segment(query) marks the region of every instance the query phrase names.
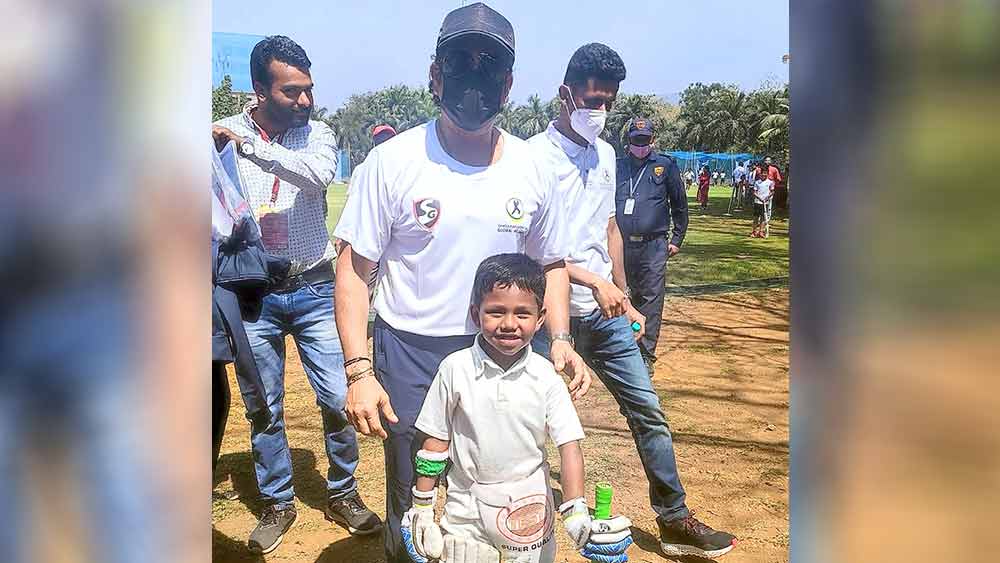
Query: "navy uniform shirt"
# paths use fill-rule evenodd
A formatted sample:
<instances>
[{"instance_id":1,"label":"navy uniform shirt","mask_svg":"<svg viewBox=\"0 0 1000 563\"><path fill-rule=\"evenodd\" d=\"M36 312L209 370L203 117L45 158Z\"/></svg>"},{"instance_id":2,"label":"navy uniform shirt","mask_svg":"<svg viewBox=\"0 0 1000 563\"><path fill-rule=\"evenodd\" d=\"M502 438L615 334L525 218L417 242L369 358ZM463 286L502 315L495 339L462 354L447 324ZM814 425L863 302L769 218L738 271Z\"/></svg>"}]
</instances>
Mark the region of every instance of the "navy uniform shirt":
<instances>
[{"instance_id":1,"label":"navy uniform shirt","mask_svg":"<svg viewBox=\"0 0 1000 563\"><path fill-rule=\"evenodd\" d=\"M630 235L656 235L671 232L670 243L679 247L683 241L688 225L687 195L677 165L671 157L651 152L648 158L637 166L634 157L627 156L617 159L616 219L623 237L626 241ZM626 201L630 196L636 200L631 215L624 214ZM671 231L671 218L674 225Z\"/></svg>"}]
</instances>

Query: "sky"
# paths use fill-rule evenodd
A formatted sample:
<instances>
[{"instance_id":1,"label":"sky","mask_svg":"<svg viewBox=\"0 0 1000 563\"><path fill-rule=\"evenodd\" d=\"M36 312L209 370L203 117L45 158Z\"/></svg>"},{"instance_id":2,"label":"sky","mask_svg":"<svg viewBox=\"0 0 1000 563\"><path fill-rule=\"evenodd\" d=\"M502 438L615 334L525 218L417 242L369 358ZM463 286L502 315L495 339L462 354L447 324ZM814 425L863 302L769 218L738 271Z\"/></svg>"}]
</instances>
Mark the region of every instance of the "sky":
<instances>
[{"instance_id":1,"label":"sky","mask_svg":"<svg viewBox=\"0 0 1000 563\"><path fill-rule=\"evenodd\" d=\"M547 100L555 95L570 56L581 44L603 42L619 52L628 70L620 92L660 95L671 100L691 83L732 82L749 91L768 81L787 82L789 66L781 61L789 47L788 0L632 0L617 2L613 0L492 0L486 3L509 19L514 27L516 57L511 101L522 103L533 93ZM335 110L351 95L398 84L426 88L428 71L441 21L449 11L462 5L462 0L374 0L370 1L298 0L294 2L254 0L213 0L213 31L262 35L286 34L302 46L312 62L315 104Z\"/></svg>"}]
</instances>

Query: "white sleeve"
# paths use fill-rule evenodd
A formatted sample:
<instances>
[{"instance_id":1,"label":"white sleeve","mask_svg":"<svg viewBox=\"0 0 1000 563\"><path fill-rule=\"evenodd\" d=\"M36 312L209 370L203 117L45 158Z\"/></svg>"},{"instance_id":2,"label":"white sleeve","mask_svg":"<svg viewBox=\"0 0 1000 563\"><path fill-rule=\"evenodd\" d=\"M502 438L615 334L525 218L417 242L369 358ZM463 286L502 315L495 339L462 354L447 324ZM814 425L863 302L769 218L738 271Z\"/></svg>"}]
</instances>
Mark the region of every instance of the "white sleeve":
<instances>
[{"instance_id":1,"label":"white sleeve","mask_svg":"<svg viewBox=\"0 0 1000 563\"><path fill-rule=\"evenodd\" d=\"M452 408L451 385L451 369L446 360L441 365L433 381L430 386L415 424L416 428L431 437L446 441L451 441L451 414Z\"/></svg>"},{"instance_id":2,"label":"white sleeve","mask_svg":"<svg viewBox=\"0 0 1000 563\"><path fill-rule=\"evenodd\" d=\"M553 371L551 375L552 383L546 391L546 424L547 434L557 447L572 441L585 439L584 432L576 411L566 387L561 378Z\"/></svg>"},{"instance_id":3,"label":"white sleeve","mask_svg":"<svg viewBox=\"0 0 1000 563\"><path fill-rule=\"evenodd\" d=\"M539 162L536 165L540 181L543 185L539 187L543 194L542 202L538 211L534 216L526 237L526 254L545 266L564 259L569 254L567 233L568 229L564 217L563 206L559 200L558 189L558 181L554 171L550 171Z\"/></svg>"},{"instance_id":4,"label":"white sleeve","mask_svg":"<svg viewBox=\"0 0 1000 563\"><path fill-rule=\"evenodd\" d=\"M339 221L334 231L335 237L351 244L352 250L367 259L377 263L390 241L394 219L394 208L377 150L373 150L363 162L354 170L350 182L350 193Z\"/></svg>"}]
</instances>

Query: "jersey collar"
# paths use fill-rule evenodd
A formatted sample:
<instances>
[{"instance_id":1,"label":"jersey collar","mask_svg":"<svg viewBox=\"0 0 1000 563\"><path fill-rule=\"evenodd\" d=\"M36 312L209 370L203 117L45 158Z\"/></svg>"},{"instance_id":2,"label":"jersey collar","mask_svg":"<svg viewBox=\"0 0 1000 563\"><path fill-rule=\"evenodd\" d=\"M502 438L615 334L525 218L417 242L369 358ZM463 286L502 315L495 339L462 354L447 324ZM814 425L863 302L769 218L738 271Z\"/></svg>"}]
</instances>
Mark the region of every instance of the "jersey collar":
<instances>
[{"instance_id":1,"label":"jersey collar","mask_svg":"<svg viewBox=\"0 0 1000 563\"><path fill-rule=\"evenodd\" d=\"M502 377L517 376L526 370L527 364L532 353L532 349L530 344L525 348L525 352L518 361L505 371L500 368L489 356L480 344L481 334L475 337L475 342L472 348L472 353L477 379L494 375L498 375Z\"/></svg>"},{"instance_id":2,"label":"jersey collar","mask_svg":"<svg viewBox=\"0 0 1000 563\"><path fill-rule=\"evenodd\" d=\"M551 121L546 130L546 135L550 141L562 150L572 160L577 158L585 152L594 148L594 144L586 147L581 146L564 135L556 128L555 121Z\"/></svg>"}]
</instances>

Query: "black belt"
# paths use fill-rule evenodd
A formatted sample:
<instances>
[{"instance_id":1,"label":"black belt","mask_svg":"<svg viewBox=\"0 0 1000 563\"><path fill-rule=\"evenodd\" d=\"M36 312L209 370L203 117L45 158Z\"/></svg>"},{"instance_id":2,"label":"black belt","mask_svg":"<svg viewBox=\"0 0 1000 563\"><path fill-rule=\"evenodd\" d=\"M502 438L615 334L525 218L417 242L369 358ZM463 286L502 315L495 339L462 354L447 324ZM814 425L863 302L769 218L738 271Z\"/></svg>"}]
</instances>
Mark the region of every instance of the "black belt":
<instances>
[{"instance_id":1,"label":"black belt","mask_svg":"<svg viewBox=\"0 0 1000 563\"><path fill-rule=\"evenodd\" d=\"M654 240L660 239L665 237L667 233L652 233L654 234L638 235L628 235L625 239L629 242L648 242Z\"/></svg>"},{"instance_id":2,"label":"black belt","mask_svg":"<svg viewBox=\"0 0 1000 563\"><path fill-rule=\"evenodd\" d=\"M327 262L319 266L315 267L300 274L286 278L281 284L273 289L273 293L285 293L295 291L305 286L334 280L334 272L332 262Z\"/></svg>"}]
</instances>

